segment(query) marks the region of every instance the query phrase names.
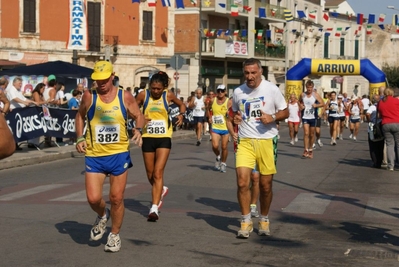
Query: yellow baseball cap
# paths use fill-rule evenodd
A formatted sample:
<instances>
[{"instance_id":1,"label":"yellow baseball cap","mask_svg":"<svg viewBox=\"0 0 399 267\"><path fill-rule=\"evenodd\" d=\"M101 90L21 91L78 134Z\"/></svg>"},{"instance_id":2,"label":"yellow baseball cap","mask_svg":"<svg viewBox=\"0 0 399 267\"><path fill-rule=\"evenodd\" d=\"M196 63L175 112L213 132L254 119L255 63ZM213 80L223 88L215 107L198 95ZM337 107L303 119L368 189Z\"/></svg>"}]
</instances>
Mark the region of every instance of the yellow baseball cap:
<instances>
[{"instance_id":1,"label":"yellow baseball cap","mask_svg":"<svg viewBox=\"0 0 399 267\"><path fill-rule=\"evenodd\" d=\"M108 78L112 75L113 71L113 67L111 63L107 61L97 61L93 69L93 74L92 72L91 78L94 80L104 80Z\"/></svg>"}]
</instances>

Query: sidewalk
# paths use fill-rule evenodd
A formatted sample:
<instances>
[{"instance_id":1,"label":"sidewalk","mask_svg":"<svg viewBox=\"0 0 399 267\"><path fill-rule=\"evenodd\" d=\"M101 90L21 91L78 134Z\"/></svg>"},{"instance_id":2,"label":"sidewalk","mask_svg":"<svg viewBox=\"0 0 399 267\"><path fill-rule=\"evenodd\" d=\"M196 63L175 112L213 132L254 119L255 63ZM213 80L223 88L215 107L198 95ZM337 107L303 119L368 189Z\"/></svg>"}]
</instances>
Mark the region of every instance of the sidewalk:
<instances>
[{"instance_id":1,"label":"sidewalk","mask_svg":"<svg viewBox=\"0 0 399 267\"><path fill-rule=\"evenodd\" d=\"M49 162L62 159L74 157L83 157L84 155L78 153L76 150L74 145L69 145L57 147L49 147L41 146L39 151L35 148L28 148L27 142L23 142L20 146L23 150L16 150L13 155L0 161L0 170L41 163L44 162ZM195 139L195 132L190 130L180 130L173 133L172 139L174 140L191 138ZM132 150L137 148L136 144L132 144L130 149Z\"/></svg>"}]
</instances>

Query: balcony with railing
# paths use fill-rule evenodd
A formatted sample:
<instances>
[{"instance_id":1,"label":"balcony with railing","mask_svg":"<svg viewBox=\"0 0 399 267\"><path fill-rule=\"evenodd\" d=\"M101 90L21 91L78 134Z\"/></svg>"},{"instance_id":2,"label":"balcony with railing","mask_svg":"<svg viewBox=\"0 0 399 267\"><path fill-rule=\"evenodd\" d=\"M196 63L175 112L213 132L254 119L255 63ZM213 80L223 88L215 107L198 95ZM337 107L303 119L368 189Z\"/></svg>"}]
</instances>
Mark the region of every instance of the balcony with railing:
<instances>
[{"instance_id":1,"label":"balcony with railing","mask_svg":"<svg viewBox=\"0 0 399 267\"><path fill-rule=\"evenodd\" d=\"M255 57L261 57L280 58L285 58L285 53L286 47L283 45L279 44L275 44L266 42L267 43L262 42L259 42L255 43Z\"/></svg>"}]
</instances>

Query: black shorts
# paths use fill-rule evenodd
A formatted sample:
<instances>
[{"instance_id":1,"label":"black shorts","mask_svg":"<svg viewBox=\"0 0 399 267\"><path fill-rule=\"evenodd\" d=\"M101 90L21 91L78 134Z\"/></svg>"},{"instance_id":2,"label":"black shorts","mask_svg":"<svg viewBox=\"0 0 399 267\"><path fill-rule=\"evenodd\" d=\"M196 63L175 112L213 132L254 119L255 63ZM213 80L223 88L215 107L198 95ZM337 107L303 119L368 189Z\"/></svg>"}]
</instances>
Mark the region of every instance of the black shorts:
<instances>
[{"instance_id":1,"label":"black shorts","mask_svg":"<svg viewBox=\"0 0 399 267\"><path fill-rule=\"evenodd\" d=\"M316 122L315 127L316 127L320 128L321 126L321 119L319 116L317 119L316 117Z\"/></svg>"},{"instance_id":2,"label":"black shorts","mask_svg":"<svg viewBox=\"0 0 399 267\"><path fill-rule=\"evenodd\" d=\"M202 117L194 116L193 119L194 119L193 122L195 124L200 123L204 123L205 121L205 117L200 116Z\"/></svg>"},{"instance_id":3,"label":"black shorts","mask_svg":"<svg viewBox=\"0 0 399 267\"><path fill-rule=\"evenodd\" d=\"M156 152L156 149L160 148L164 148L171 149L172 145L171 140L172 139L168 137L162 138L158 138L144 137L142 138L143 142L142 147L142 152Z\"/></svg>"}]
</instances>

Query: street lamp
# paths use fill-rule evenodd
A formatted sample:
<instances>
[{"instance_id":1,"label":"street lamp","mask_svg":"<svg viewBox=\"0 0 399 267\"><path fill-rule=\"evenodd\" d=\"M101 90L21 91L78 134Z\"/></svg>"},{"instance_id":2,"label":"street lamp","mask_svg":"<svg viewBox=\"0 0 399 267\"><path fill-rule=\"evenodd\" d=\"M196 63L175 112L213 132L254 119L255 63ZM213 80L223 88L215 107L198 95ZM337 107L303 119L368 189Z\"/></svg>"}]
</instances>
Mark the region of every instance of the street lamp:
<instances>
[{"instance_id":1,"label":"street lamp","mask_svg":"<svg viewBox=\"0 0 399 267\"><path fill-rule=\"evenodd\" d=\"M202 11L202 0L199 0L199 39L199 44L198 63L199 71L198 76L198 80L197 85L202 88L203 85L202 80L202 72L201 68L202 60L202 23L201 19Z\"/></svg>"},{"instance_id":2,"label":"street lamp","mask_svg":"<svg viewBox=\"0 0 399 267\"><path fill-rule=\"evenodd\" d=\"M399 10L399 9L398 9L393 6L387 6L388 9Z\"/></svg>"}]
</instances>

